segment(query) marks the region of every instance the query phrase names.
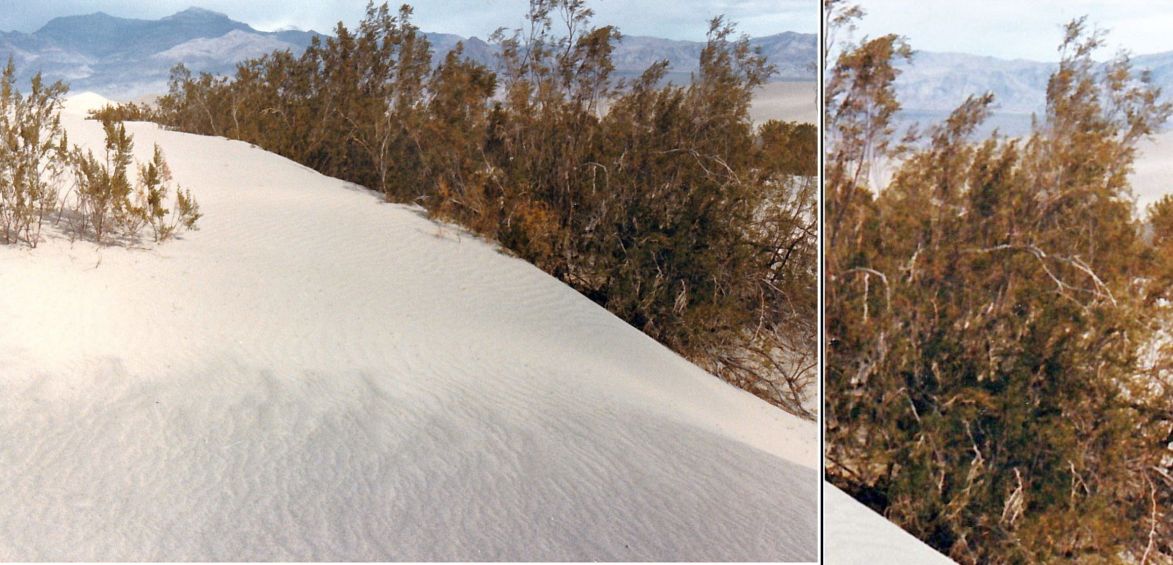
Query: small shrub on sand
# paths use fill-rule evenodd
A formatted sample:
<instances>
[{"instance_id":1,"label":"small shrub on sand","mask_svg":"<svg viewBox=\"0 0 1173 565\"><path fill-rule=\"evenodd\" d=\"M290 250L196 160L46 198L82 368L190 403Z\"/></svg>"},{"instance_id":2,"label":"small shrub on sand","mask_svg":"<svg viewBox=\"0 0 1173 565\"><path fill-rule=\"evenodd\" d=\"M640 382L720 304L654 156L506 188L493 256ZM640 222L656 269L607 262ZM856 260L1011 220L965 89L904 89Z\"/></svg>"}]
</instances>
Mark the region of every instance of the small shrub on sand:
<instances>
[{"instance_id":1,"label":"small shrub on sand","mask_svg":"<svg viewBox=\"0 0 1173 565\"><path fill-rule=\"evenodd\" d=\"M160 148L155 146L152 161L138 166L137 181L132 184L129 173L133 164L133 137L127 133L125 125L108 116L102 120L106 138L104 159L100 160L88 151L83 154L78 148L74 153L74 162L77 181L74 210L78 219L77 231L82 234L91 233L97 242L106 242L112 237L134 238L144 226L150 226L155 241L159 242L169 239L181 229L194 229L201 214L197 203L189 191L175 188L175 203L168 209L171 173Z\"/></svg>"},{"instance_id":2,"label":"small shrub on sand","mask_svg":"<svg viewBox=\"0 0 1173 565\"><path fill-rule=\"evenodd\" d=\"M15 86L15 67L10 59L0 78L0 239L5 243L23 242L35 248L40 239L42 225L50 214L57 210L60 189L68 167L67 139L59 120L60 99L67 88L59 82L49 85L44 84L39 73L32 78L30 94L23 96Z\"/></svg>"}]
</instances>

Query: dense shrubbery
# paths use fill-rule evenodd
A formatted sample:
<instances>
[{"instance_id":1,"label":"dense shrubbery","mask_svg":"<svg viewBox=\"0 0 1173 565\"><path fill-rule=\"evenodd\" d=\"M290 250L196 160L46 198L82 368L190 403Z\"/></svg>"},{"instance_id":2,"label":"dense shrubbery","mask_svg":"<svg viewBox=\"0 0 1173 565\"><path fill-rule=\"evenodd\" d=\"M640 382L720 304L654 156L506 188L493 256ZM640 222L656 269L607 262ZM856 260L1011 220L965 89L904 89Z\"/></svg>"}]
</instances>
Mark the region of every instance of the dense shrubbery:
<instances>
[{"instance_id":1,"label":"dense shrubbery","mask_svg":"<svg viewBox=\"0 0 1173 565\"><path fill-rule=\"evenodd\" d=\"M299 58L283 51L242 63L232 79L174 71L169 94L160 99L153 119L179 130L242 139L335 176L381 191L390 201L420 203L433 214L484 235L564 281L645 332L728 379L789 410L810 416L801 405L812 394L816 291L815 134L813 127L772 122L755 131L747 112L752 93L774 70L721 20L714 20L698 73L690 86L661 86L666 65L656 65L630 84L611 79L611 51L620 33L612 27L593 28L582 0L533 0L525 29L494 35L504 51L496 72L463 58L458 48L433 70L428 40L410 23L410 7L396 13L372 5L355 33L340 24L330 38L312 44Z\"/></svg>"},{"instance_id":2,"label":"dense shrubbery","mask_svg":"<svg viewBox=\"0 0 1173 565\"><path fill-rule=\"evenodd\" d=\"M118 122L133 121L150 121L153 117L153 108L147 104L125 103L119 104L109 104L101 108L89 111L90 118L103 122L108 121Z\"/></svg>"},{"instance_id":3,"label":"dense shrubbery","mask_svg":"<svg viewBox=\"0 0 1173 565\"><path fill-rule=\"evenodd\" d=\"M966 563L1136 560L1150 563L1173 558L1170 506L1173 500L1173 391L1165 348L1172 263L1168 239L1172 206L1166 201L1153 209L1153 240L1147 243L1133 214L1127 181L1137 143L1171 114L1146 81L1136 79L1125 57L1100 65L1091 56L1102 40L1077 21L1068 27L1060 65L1047 88L1047 111L1026 139L969 140L992 102L990 96L972 98L924 136L900 147L892 144L897 59L911 54L901 39L889 35L846 46L827 75L827 311L826 428L828 479L953 558ZM903 161L887 186L868 186L872 161L898 155ZM827 1L828 21L841 23L853 13Z\"/></svg>"},{"instance_id":4,"label":"dense shrubbery","mask_svg":"<svg viewBox=\"0 0 1173 565\"><path fill-rule=\"evenodd\" d=\"M105 160L101 161L75 147L71 148L60 122L61 98L67 90L63 84L44 85L39 74L32 78L30 94L24 96L16 89L14 66L10 60L0 80L0 236L5 244L21 242L33 247L38 245L46 222L59 223L64 219L76 236L90 237L99 242L107 242L113 237L134 238L143 226L150 224L155 241L166 240L181 228L192 229L199 217L198 206L189 192L177 189L173 213L164 207L168 199L170 174L158 146L151 162L140 166L136 183L131 180L132 142L123 125L107 116L103 121L106 135ZM65 190L73 179L72 190Z\"/></svg>"}]
</instances>

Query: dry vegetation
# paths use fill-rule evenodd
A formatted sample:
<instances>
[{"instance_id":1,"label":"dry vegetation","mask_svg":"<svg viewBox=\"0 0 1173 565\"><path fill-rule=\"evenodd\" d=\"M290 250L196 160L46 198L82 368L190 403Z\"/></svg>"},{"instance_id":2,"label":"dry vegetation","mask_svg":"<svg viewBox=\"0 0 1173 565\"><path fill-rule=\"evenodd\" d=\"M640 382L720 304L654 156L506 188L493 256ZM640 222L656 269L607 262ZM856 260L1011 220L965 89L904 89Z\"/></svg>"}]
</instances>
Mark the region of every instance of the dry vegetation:
<instances>
[{"instance_id":1,"label":"dry vegetation","mask_svg":"<svg viewBox=\"0 0 1173 565\"><path fill-rule=\"evenodd\" d=\"M0 240L8 244L22 243L34 248L40 242L45 225L62 225L74 237L88 237L99 243L135 241L144 226L150 226L155 242L166 240L182 229L193 229L200 216L198 205L188 191L175 189L173 208L165 207L171 199L170 174L160 149L156 146L153 161L139 166L137 178L131 176L133 141L121 123L107 119L103 121L106 137L104 161L70 144L60 122L61 99L67 89L60 82L45 86L39 74L32 79L29 95L23 95L16 86L14 67L10 59L0 81Z\"/></svg>"},{"instance_id":2,"label":"dry vegetation","mask_svg":"<svg viewBox=\"0 0 1173 565\"><path fill-rule=\"evenodd\" d=\"M332 37L312 44L300 57L282 51L242 63L233 77L194 76L181 67L174 70L170 92L153 108L130 106L107 111L114 117L146 117L178 130L245 140L331 175L380 191L390 201L422 204L435 217L455 222L492 240L569 284L640 329L726 379L794 413L814 417L805 405L813 393L816 286L815 127L773 121L755 129L748 114L752 93L774 69L724 22L715 19L696 79L687 87L659 86L667 65L656 64L631 83L612 80L611 52L620 33L613 27L591 27L590 12L581 0L533 0L524 28L494 35L503 52L498 70L487 69L453 51L433 70L428 40L410 22L411 10L371 6L356 31L339 24Z\"/></svg>"},{"instance_id":3,"label":"dry vegetation","mask_svg":"<svg viewBox=\"0 0 1173 565\"><path fill-rule=\"evenodd\" d=\"M1170 200L1151 210L1156 236L1147 242L1132 208L1127 181L1137 142L1170 117L1170 107L1122 55L1101 66L1092 59L1103 38L1078 21L1068 25L1059 69L1049 80L1047 110L1026 139L971 139L993 101L990 96L970 98L945 121L897 144L890 120L900 105L894 94L895 61L912 54L901 38L889 35L842 46L827 76L827 331L826 409L829 480L946 554L962 563L1079 562L1166 562L1173 557L1170 505L1173 500L1173 391L1164 336L1171 293ZM831 0L824 3L834 38L861 12ZM895 156L902 162L886 186L868 186L870 163Z\"/></svg>"}]
</instances>

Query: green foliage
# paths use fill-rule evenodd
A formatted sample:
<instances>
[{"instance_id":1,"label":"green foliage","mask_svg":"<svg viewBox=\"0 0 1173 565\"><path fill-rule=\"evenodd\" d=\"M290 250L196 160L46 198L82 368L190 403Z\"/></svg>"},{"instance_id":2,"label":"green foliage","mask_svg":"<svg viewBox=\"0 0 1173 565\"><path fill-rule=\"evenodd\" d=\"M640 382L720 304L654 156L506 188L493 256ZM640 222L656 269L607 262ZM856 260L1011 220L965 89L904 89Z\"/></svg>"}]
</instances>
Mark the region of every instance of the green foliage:
<instances>
[{"instance_id":1,"label":"green foliage","mask_svg":"<svg viewBox=\"0 0 1173 565\"><path fill-rule=\"evenodd\" d=\"M612 80L612 51L620 35L614 27L591 27L591 12L582 0L533 0L523 28L493 34L502 49L498 73L463 58L460 47L431 70L428 40L410 22L411 10L369 4L366 17L353 32L340 24L326 41L313 43L299 58L283 51L242 63L231 81L175 69L169 94L160 100L154 117L171 128L246 140L321 171L380 191L391 201L419 203L433 214L471 228L568 283L634 325L720 375L789 410L809 416L802 404L811 396L815 308L815 132L811 127L771 122L756 132L747 114L753 91L774 69L721 19L714 20L697 75L689 87L659 86L666 64L658 64L631 84Z\"/></svg>"},{"instance_id":2,"label":"green foliage","mask_svg":"<svg viewBox=\"0 0 1173 565\"><path fill-rule=\"evenodd\" d=\"M1153 300L1152 255L1132 214L1126 179L1137 141L1170 116L1170 106L1158 102L1157 90L1133 75L1125 57L1099 67L1091 57L1101 40L1078 21L1069 25L1059 69L1049 83L1047 113L1027 139L970 141L993 99L975 96L907 147L891 146L891 118L900 106L893 92L894 60L911 54L899 38L888 36L846 46L829 74L827 187L827 478L961 563L1152 560L1173 556L1167 511L1172 480L1173 398L1159 345L1164 308ZM869 166L900 148L907 153L887 186L868 187ZM1159 212L1153 226L1165 225Z\"/></svg>"}]
</instances>

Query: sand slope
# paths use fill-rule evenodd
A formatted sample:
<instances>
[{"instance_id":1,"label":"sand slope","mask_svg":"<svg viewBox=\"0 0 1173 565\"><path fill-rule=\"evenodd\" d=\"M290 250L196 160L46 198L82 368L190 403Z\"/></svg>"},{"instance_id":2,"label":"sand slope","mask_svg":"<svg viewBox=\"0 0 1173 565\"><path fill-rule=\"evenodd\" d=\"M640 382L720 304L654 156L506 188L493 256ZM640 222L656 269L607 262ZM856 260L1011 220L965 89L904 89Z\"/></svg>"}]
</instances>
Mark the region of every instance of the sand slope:
<instances>
[{"instance_id":1,"label":"sand slope","mask_svg":"<svg viewBox=\"0 0 1173 565\"><path fill-rule=\"evenodd\" d=\"M1144 215L1146 207L1167 194L1173 193L1173 131L1164 131L1140 142L1134 167L1134 172L1130 179L1138 207L1138 213Z\"/></svg>"},{"instance_id":2,"label":"sand slope","mask_svg":"<svg viewBox=\"0 0 1173 565\"><path fill-rule=\"evenodd\" d=\"M376 196L243 143L163 131L151 124L129 124L139 159L148 159L153 141L162 145L178 182L193 191L206 215L199 230L158 248L100 247L55 236L36 249L0 246L0 523L0 560L646 560L812 560L816 557L817 429L715 379L535 268L451 227L440 227L409 207L381 204ZM101 99L81 97L71 101L66 123L72 142L100 148L101 128L75 115Z\"/></svg>"},{"instance_id":3,"label":"sand slope","mask_svg":"<svg viewBox=\"0 0 1173 565\"><path fill-rule=\"evenodd\" d=\"M818 110L819 90L816 82L771 82L758 88L751 103L750 116L755 123L763 123L771 119L785 121L800 122L818 124Z\"/></svg>"},{"instance_id":4,"label":"sand slope","mask_svg":"<svg viewBox=\"0 0 1173 565\"><path fill-rule=\"evenodd\" d=\"M914 564L921 565L948 564L952 561L878 514L859 503L833 485L824 483L824 510L827 518L824 524L824 549L823 562L838 565L897 565Z\"/></svg>"}]
</instances>

